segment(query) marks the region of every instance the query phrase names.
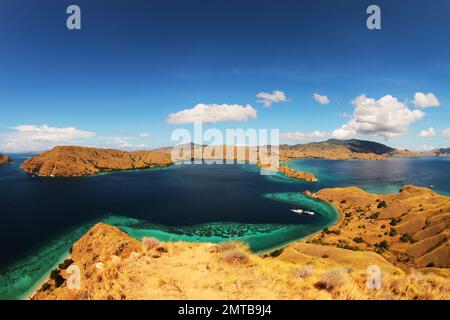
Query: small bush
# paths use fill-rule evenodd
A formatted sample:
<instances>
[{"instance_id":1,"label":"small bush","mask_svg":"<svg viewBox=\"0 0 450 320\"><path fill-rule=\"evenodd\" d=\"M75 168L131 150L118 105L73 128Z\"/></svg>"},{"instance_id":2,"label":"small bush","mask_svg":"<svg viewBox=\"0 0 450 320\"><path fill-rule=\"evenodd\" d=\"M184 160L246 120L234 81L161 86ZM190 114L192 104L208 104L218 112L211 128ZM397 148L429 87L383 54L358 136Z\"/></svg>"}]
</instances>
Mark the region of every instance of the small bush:
<instances>
[{"instance_id":1,"label":"small bush","mask_svg":"<svg viewBox=\"0 0 450 320\"><path fill-rule=\"evenodd\" d=\"M347 201L344 199L340 201L341 204L345 204Z\"/></svg>"},{"instance_id":2,"label":"small bush","mask_svg":"<svg viewBox=\"0 0 450 320\"><path fill-rule=\"evenodd\" d=\"M376 213L372 213L370 216L370 219L377 219L378 218L380 213L378 212L374 212Z\"/></svg>"},{"instance_id":3,"label":"small bush","mask_svg":"<svg viewBox=\"0 0 450 320\"><path fill-rule=\"evenodd\" d=\"M395 237L393 236L397 235L397 232L395 228L390 228L389 235L391 237Z\"/></svg>"},{"instance_id":4,"label":"small bush","mask_svg":"<svg viewBox=\"0 0 450 320\"><path fill-rule=\"evenodd\" d=\"M354 242L359 243L363 243L364 241L365 240L361 237L355 237L353 240Z\"/></svg>"},{"instance_id":5,"label":"small bush","mask_svg":"<svg viewBox=\"0 0 450 320\"><path fill-rule=\"evenodd\" d=\"M41 288L42 291L46 291L51 288L51 284L47 282L43 284Z\"/></svg>"},{"instance_id":6,"label":"small bush","mask_svg":"<svg viewBox=\"0 0 450 320\"><path fill-rule=\"evenodd\" d=\"M320 290L324 290L331 291L337 288L342 286L346 283L347 279L347 277L343 270L339 269L334 269L332 270L327 272L323 274L320 280L314 284L315 287Z\"/></svg>"},{"instance_id":7,"label":"small bush","mask_svg":"<svg viewBox=\"0 0 450 320\"><path fill-rule=\"evenodd\" d=\"M415 241L410 234L406 233L404 234L400 237L400 241L403 242L407 242L414 243Z\"/></svg>"},{"instance_id":8,"label":"small bush","mask_svg":"<svg viewBox=\"0 0 450 320\"><path fill-rule=\"evenodd\" d=\"M385 208L387 207L387 205L386 201L383 200L379 202L377 206L378 209Z\"/></svg>"},{"instance_id":9,"label":"small bush","mask_svg":"<svg viewBox=\"0 0 450 320\"><path fill-rule=\"evenodd\" d=\"M398 224L401 220L400 218L391 218L390 223L391 226L394 226Z\"/></svg>"},{"instance_id":10,"label":"small bush","mask_svg":"<svg viewBox=\"0 0 450 320\"><path fill-rule=\"evenodd\" d=\"M65 259L60 265L59 263L59 268L60 270L64 270L68 268L74 261L71 259Z\"/></svg>"},{"instance_id":11,"label":"small bush","mask_svg":"<svg viewBox=\"0 0 450 320\"><path fill-rule=\"evenodd\" d=\"M150 250L154 248L159 246L160 244L159 240L156 239L152 237L143 237L142 240L142 245L145 250Z\"/></svg>"},{"instance_id":12,"label":"small bush","mask_svg":"<svg viewBox=\"0 0 450 320\"><path fill-rule=\"evenodd\" d=\"M433 266L434 268L434 264L435 263L432 262L428 263L426 267L432 268Z\"/></svg>"},{"instance_id":13,"label":"small bush","mask_svg":"<svg viewBox=\"0 0 450 320\"><path fill-rule=\"evenodd\" d=\"M280 249L274 251L270 253L270 256L273 257L278 257L284 250L284 248L280 248Z\"/></svg>"},{"instance_id":14,"label":"small bush","mask_svg":"<svg viewBox=\"0 0 450 320\"><path fill-rule=\"evenodd\" d=\"M297 269L294 276L297 278L305 279L311 277L314 273L314 267L311 265L306 265Z\"/></svg>"},{"instance_id":15,"label":"small bush","mask_svg":"<svg viewBox=\"0 0 450 320\"><path fill-rule=\"evenodd\" d=\"M218 244L217 249L218 247L218 252L223 252L234 249L237 247L236 243L232 241L228 241L226 242L222 242Z\"/></svg>"},{"instance_id":16,"label":"small bush","mask_svg":"<svg viewBox=\"0 0 450 320\"><path fill-rule=\"evenodd\" d=\"M389 245L387 241L385 240L382 241L376 245L376 246L382 250L387 250L389 249Z\"/></svg>"},{"instance_id":17,"label":"small bush","mask_svg":"<svg viewBox=\"0 0 450 320\"><path fill-rule=\"evenodd\" d=\"M234 264L240 263L238 264L244 264L248 262L248 257L246 253L240 250L236 249L232 249L225 251L222 255L222 259L226 262Z\"/></svg>"},{"instance_id":18,"label":"small bush","mask_svg":"<svg viewBox=\"0 0 450 320\"><path fill-rule=\"evenodd\" d=\"M51 272L50 277L51 279L55 281L55 287L59 287L65 282L65 278L62 277L60 273L60 270L56 269L55 269Z\"/></svg>"}]
</instances>

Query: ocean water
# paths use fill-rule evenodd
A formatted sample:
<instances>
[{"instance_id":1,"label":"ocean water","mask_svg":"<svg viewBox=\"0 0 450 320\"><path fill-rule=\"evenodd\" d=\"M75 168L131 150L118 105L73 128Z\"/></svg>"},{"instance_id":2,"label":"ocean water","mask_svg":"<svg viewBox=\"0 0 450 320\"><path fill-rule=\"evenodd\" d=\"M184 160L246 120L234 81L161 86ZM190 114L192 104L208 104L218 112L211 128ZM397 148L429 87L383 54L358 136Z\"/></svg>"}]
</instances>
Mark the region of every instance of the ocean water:
<instances>
[{"instance_id":1,"label":"ocean water","mask_svg":"<svg viewBox=\"0 0 450 320\"><path fill-rule=\"evenodd\" d=\"M336 222L338 218L336 210L329 204L305 196L300 193L306 190L314 191L326 187L357 185L371 192L387 193L397 192L403 184L433 185L436 191L448 194L450 190L449 182L450 162L446 159L395 159L387 161L335 161L311 159L296 160L290 163L294 168L314 172L319 178L319 182L303 182L280 176L261 176L257 167L249 165L184 165L167 168L117 172L81 178L34 178L24 173L19 167L25 156L15 155L12 164L0 167L0 190L1 210L0 239L4 245L0 251L0 299L19 299L25 297L34 287L68 252L72 244L97 222L102 221L115 225L137 239L150 235L164 241L185 241L218 242L230 240L246 241L254 252L261 252L271 250L308 236ZM297 215L289 210L294 207L315 211L315 216Z\"/></svg>"}]
</instances>

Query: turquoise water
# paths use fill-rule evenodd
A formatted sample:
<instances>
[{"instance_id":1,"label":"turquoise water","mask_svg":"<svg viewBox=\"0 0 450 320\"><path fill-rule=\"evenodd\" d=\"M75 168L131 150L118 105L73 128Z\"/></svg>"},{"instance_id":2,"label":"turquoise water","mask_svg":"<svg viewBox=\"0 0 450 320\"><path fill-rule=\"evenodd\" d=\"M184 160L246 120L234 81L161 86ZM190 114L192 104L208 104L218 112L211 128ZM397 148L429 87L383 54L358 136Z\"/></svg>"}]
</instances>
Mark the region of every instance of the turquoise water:
<instances>
[{"instance_id":1,"label":"turquoise water","mask_svg":"<svg viewBox=\"0 0 450 320\"><path fill-rule=\"evenodd\" d=\"M402 186L409 184L431 188L438 193L445 195L450 195L450 157L433 157L431 158L393 158L386 161L350 160L343 161L339 160L313 159L298 159L286 163L290 165L295 169L314 173L319 180L312 189L316 191L325 188L333 187L358 186L371 193L384 194L398 193Z\"/></svg>"},{"instance_id":2,"label":"turquoise water","mask_svg":"<svg viewBox=\"0 0 450 320\"><path fill-rule=\"evenodd\" d=\"M434 190L443 194L450 194L450 162L447 158L413 159L394 159L387 161L337 161L313 159L303 159L289 162L295 169L312 172L319 178L319 182L306 182L288 178L279 174L274 176L261 176L257 167L252 165L219 165L215 166L193 165L174 166L169 168L118 172L80 178L33 178L23 172L19 166L23 158L16 157L14 164L0 167L0 192L2 204L0 231L0 242L7 243L0 252L0 299L22 299L67 255L71 246L97 222L102 221L116 226L138 240L147 235L166 241L220 242L230 240L246 241L253 252L264 252L281 247L293 241L307 237L336 222L339 216L333 206L318 200L307 197L300 192L308 190L313 192L323 188L357 185L370 192L379 193L395 193L405 184L414 184L428 187L433 186ZM314 216L292 214L290 210L293 206L316 212Z\"/></svg>"}]
</instances>

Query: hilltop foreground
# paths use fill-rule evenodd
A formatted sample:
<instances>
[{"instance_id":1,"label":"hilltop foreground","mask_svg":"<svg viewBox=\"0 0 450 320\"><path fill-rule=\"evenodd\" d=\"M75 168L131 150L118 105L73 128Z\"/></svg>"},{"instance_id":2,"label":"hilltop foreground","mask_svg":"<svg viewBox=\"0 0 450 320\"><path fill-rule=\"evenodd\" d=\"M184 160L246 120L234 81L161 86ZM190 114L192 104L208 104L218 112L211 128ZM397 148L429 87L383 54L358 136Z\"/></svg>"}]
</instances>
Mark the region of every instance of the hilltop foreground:
<instances>
[{"instance_id":1,"label":"hilltop foreground","mask_svg":"<svg viewBox=\"0 0 450 320\"><path fill-rule=\"evenodd\" d=\"M300 241L274 252L260 256L248 251L244 244L234 243L211 244L178 242L174 243L163 243L151 238L145 238L140 242L114 227L101 223L96 225L74 245L69 258L51 273L50 277L34 295L32 299L450 299L449 225L450 201L448 197L440 196L428 189L406 185L398 195L371 195L357 188L324 189L313 195L336 204L342 216L340 222L334 227L310 238L307 243ZM376 290L367 288L368 266L377 266L381 272L381 288ZM81 288L69 290L67 268L72 265L79 266L81 273ZM393 229L392 220L396 223Z\"/></svg>"},{"instance_id":2,"label":"hilltop foreground","mask_svg":"<svg viewBox=\"0 0 450 320\"><path fill-rule=\"evenodd\" d=\"M282 254L277 257L271 256L262 257L249 253L243 245L231 243L216 244L182 243L160 243L150 237L141 243L114 227L99 223L74 245L70 258L57 271L53 271L51 278L37 292L32 299L171 299L450 299L450 284L445 278L435 274L427 274L419 272L407 274L390 264L380 256L372 252L354 252L347 250L334 248L326 251L328 256L317 257L317 251L321 247L300 243L295 249L296 255ZM378 265L382 269L383 285L381 290L369 290L366 285L367 278L366 267L372 264ZM70 264L81 268L81 289L67 289L67 268Z\"/></svg>"}]
</instances>

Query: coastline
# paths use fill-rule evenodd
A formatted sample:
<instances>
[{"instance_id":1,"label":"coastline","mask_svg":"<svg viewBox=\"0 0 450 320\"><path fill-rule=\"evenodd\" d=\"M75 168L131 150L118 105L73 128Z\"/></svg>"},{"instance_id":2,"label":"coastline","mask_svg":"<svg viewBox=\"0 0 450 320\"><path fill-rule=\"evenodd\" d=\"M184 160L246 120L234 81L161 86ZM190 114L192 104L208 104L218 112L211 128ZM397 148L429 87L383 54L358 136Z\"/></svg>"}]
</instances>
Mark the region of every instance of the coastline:
<instances>
[{"instance_id":1,"label":"coastline","mask_svg":"<svg viewBox=\"0 0 450 320\"><path fill-rule=\"evenodd\" d=\"M53 270L57 268L59 264L63 262L66 259L70 258L70 254L68 251L65 255L61 256L61 257L44 275L31 287L25 293L24 291L23 297L19 298L19 300L31 300L32 298L40 289L46 282L50 280L50 275Z\"/></svg>"}]
</instances>

